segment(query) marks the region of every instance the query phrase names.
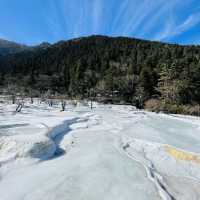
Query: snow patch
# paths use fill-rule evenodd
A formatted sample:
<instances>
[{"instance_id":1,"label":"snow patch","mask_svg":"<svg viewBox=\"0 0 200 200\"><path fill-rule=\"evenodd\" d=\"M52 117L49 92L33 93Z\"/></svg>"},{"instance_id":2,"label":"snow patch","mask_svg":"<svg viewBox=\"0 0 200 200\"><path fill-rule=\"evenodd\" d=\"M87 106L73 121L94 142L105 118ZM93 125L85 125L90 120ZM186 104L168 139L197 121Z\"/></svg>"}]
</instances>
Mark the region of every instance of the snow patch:
<instances>
[{"instance_id":1,"label":"snow patch","mask_svg":"<svg viewBox=\"0 0 200 200\"><path fill-rule=\"evenodd\" d=\"M17 136L12 136L2 137L0 141L0 152L1 162L3 162L3 160L7 160L8 156L10 158L9 160L13 159L30 157L34 158L45 159L53 155L56 149L54 142L47 137L39 135L15 135Z\"/></svg>"}]
</instances>

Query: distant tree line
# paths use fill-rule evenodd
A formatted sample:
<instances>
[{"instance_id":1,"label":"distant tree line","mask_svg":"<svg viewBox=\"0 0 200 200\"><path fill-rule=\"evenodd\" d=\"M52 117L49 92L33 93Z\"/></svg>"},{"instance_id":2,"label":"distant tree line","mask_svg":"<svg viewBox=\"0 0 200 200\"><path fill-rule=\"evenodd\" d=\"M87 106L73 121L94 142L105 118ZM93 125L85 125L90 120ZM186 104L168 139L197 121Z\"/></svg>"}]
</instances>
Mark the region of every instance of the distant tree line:
<instances>
[{"instance_id":1,"label":"distant tree line","mask_svg":"<svg viewBox=\"0 0 200 200\"><path fill-rule=\"evenodd\" d=\"M185 46L140 40L120 37L116 38L112 38L101 36L92 36L90 37L77 39L64 42L64 41L51 45L46 48L37 48L31 51L25 51L0 57L0 87L12 93L13 87L17 90L23 88L24 93L34 96L45 93L50 90L52 94L67 95L71 97L87 98L92 95L98 99L115 103L123 102L135 105L140 108L146 107L155 111L164 110L171 112L184 113L184 106L197 106L200 101L200 46Z\"/></svg>"}]
</instances>

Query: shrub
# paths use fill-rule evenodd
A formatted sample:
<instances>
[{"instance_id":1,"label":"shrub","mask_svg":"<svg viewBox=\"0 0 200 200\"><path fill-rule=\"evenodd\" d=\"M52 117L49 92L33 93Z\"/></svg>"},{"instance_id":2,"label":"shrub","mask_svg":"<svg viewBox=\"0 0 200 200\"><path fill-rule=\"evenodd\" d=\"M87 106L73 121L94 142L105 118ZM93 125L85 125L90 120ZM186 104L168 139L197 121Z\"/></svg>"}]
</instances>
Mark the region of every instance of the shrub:
<instances>
[{"instance_id":1,"label":"shrub","mask_svg":"<svg viewBox=\"0 0 200 200\"><path fill-rule=\"evenodd\" d=\"M194 106L190 105L185 105L184 107L183 105L184 112L183 110L183 114L191 115L196 116L200 116L200 105L192 105Z\"/></svg>"},{"instance_id":2,"label":"shrub","mask_svg":"<svg viewBox=\"0 0 200 200\"><path fill-rule=\"evenodd\" d=\"M184 109L182 105L173 104L168 102L165 102L161 100L155 99L151 99L145 102L145 109L146 109L153 112L160 112L169 113L178 114L182 114L184 113Z\"/></svg>"},{"instance_id":3,"label":"shrub","mask_svg":"<svg viewBox=\"0 0 200 200\"><path fill-rule=\"evenodd\" d=\"M146 110L154 112L159 112L161 109L161 101L157 99L150 99L146 101L144 107Z\"/></svg>"}]
</instances>

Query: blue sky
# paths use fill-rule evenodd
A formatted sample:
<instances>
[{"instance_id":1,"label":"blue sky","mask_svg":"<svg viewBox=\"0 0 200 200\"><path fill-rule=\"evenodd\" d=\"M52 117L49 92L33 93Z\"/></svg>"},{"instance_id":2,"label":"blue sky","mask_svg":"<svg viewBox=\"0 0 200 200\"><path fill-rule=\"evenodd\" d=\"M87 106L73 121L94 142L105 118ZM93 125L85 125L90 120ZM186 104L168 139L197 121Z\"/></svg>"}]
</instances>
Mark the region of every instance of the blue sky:
<instances>
[{"instance_id":1,"label":"blue sky","mask_svg":"<svg viewBox=\"0 0 200 200\"><path fill-rule=\"evenodd\" d=\"M65 40L82 36L97 34L113 36L127 36L183 44L200 44L200 0L0 0L0 38L2 38L31 45L37 44L43 41L47 41L52 43L61 40Z\"/></svg>"}]
</instances>

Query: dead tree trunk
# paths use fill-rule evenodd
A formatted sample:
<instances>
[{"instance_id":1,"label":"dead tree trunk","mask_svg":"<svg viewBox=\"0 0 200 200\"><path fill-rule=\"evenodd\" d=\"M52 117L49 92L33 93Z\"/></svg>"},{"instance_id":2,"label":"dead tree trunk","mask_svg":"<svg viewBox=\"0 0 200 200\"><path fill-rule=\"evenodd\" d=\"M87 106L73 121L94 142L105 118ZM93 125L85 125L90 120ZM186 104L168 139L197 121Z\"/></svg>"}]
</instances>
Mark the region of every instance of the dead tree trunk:
<instances>
[{"instance_id":1,"label":"dead tree trunk","mask_svg":"<svg viewBox=\"0 0 200 200\"><path fill-rule=\"evenodd\" d=\"M93 102L91 98L90 105L91 111L93 108Z\"/></svg>"},{"instance_id":2,"label":"dead tree trunk","mask_svg":"<svg viewBox=\"0 0 200 200\"><path fill-rule=\"evenodd\" d=\"M66 105L66 103L63 99L61 102L61 111L65 111Z\"/></svg>"},{"instance_id":3,"label":"dead tree trunk","mask_svg":"<svg viewBox=\"0 0 200 200\"><path fill-rule=\"evenodd\" d=\"M16 112L21 112L21 111L23 107L23 103L22 102L18 103L18 104L16 108Z\"/></svg>"},{"instance_id":4,"label":"dead tree trunk","mask_svg":"<svg viewBox=\"0 0 200 200\"><path fill-rule=\"evenodd\" d=\"M34 102L33 97L31 97L31 104L35 103Z\"/></svg>"},{"instance_id":5,"label":"dead tree trunk","mask_svg":"<svg viewBox=\"0 0 200 200\"><path fill-rule=\"evenodd\" d=\"M14 95L11 96L12 102L12 104L15 104L16 98L16 96Z\"/></svg>"},{"instance_id":6,"label":"dead tree trunk","mask_svg":"<svg viewBox=\"0 0 200 200\"><path fill-rule=\"evenodd\" d=\"M53 105L53 100L51 98L49 101L48 99L48 103L49 107L52 107Z\"/></svg>"}]
</instances>

